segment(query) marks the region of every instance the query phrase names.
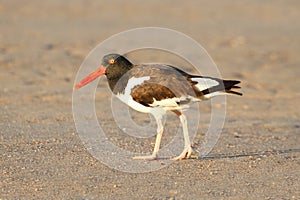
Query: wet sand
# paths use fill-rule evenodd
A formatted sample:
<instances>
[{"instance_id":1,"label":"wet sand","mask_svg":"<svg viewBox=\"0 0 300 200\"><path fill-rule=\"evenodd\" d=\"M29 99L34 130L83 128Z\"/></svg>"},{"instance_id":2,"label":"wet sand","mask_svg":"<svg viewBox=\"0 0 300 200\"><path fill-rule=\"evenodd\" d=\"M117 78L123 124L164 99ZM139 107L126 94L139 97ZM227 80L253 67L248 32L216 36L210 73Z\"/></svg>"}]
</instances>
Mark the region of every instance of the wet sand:
<instances>
[{"instance_id":1,"label":"wet sand","mask_svg":"<svg viewBox=\"0 0 300 200\"><path fill-rule=\"evenodd\" d=\"M299 153L300 149L299 79L300 71L300 26L296 23L300 17L298 1L275 1L271 3L258 1L191 1L184 3L177 1L167 1L165 5L160 5L159 1L143 2L103 1L98 3L78 0L67 3L55 0L43 3L39 1L31 1L27 4L22 1L0 1L0 45L0 127L0 152L1 158L0 199L217 199L299 199L300 177ZM227 101L227 115L222 135L207 159L191 159L176 162L160 170L149 173L134 174L117 171L106 166L92 156L85 148L76 131L72 113L72 89L77 71L86 56L96 45L112 35L128 29L147 26L156 26L174 29L190 36L204 46L216 63L223 77L241 80L243 97L228 96ZM195 154L199 151L201 142L201 130L194 141ZM122 142L122 138L115 138L123 148L133 148L130 141ZM153 144L145 147L144 152L151 151ZM98 89L108 86L101 80ZM204 112L209 112L204 103L200 106ZM200 127L207 127L209 122L204 120ZM166 134L164 140L170 140L171 136ZM109 98L99 92L100 98ZM138 150L143 148L137 145Z\"/></svg>"}]
</instances>

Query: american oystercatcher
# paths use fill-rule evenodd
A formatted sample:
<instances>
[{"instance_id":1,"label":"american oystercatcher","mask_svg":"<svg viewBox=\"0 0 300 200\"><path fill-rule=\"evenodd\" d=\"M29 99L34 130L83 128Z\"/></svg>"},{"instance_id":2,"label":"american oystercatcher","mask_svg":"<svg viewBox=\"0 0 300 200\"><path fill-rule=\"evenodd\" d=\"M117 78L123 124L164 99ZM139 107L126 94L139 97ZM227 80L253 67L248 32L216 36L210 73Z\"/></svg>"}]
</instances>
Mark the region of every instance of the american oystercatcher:
<instances>
[{"instance_id":1,"label":"american oystercatcher","mask_svg":"<svg viewBox=\"0 0 300 200\"><path fill-rule=\"evenodd\" d=\"M172 158L178 160L190 157L192 152L191 143L189 139L186 117L182 111L188 108L191 103L209 99L215 95L230 94L243 95L231 89L238 89L240 81L234 80L221 80L221 79L197 75L191 75L178 68L164 64L141 64L135 65L123 56L118 54L108 54L102 58L102 64L98 68L75 85L74 89L78 89L89 83L102 75L106 75L110 89L120 100L135 110L145 113L151 113L155 118L157 125L157 135L154 149L152 154L148 156L141 156L133 157L133 159L141 159L150 160L157 159L163 132L162 118L166 113L166 111L172 111L178 116L182 125L184 138L184 150L178 157Z\"/></svg>"}]
</instances>

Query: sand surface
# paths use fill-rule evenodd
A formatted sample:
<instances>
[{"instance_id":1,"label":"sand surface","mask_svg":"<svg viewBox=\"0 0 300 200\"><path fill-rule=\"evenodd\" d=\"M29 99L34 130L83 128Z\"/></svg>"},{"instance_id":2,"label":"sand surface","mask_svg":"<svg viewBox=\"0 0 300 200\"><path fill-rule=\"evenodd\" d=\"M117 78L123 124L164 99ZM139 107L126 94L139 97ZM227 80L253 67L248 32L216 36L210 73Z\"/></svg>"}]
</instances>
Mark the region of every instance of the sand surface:
<instances>
[{"instance_id":1,"label":"sand surface","mask_svg":"<svg viewBox=\"0 0 300 200\"><path fill-rule=\"evenodd\" d=\"M86 1L76 0L69 3L56 0L44 2L35 1L0 1L0 132L0 199L300 199L300 175L300 101L299 79L300 71L300 27L298 21L300 17L300 2L296 0L280 1L263 1L257 0L235 1L164 1L111 1ZM222 134L217 144L207 159L194 159L179 161L155 172L138 174L121 172L106 166L92 156L85 148L76 131L72 113L72 89L77 71L86 56L96 45L112 35L128 29L147 26L156 26L174 29L189 35L204 46L216 63L223 77L242 80L244 97L231 96L227 98L227 116ZM128 141L116 136L115 141L125 148L135 148L132 141ZM149 139L152 143L145 143L145 147L135 146L149 153L153 146L154 137ZM194 139L195 155L200 147L201 137ZM98 87L102 88L107 87L104 80ZM204 121L202 127L207 126L209 121ZM171 139L166 133L164 140Z\"/></svg>"}]
</instances>

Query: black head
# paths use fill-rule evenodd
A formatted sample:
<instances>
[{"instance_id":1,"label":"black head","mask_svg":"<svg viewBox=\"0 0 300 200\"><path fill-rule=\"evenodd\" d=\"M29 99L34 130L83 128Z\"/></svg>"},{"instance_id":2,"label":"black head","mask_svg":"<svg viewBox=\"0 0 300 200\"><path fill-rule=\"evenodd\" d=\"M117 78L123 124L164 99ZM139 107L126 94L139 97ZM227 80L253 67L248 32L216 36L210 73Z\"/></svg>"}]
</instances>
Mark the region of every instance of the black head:
<instances>
[{"instance_id":1,"label":"black head","mask_svg":"<svg viewBox=\"0 0 300 200\"><path fill-rule=\"evenodd\" d=\"M118 67L131 68L132 64L132 63L123 56L118 54L107 54L109 55L105 55L102 60L102 66L106 67L110 67L110 68L114 67Z\"/></svg>"},{"instance_id":2,"label":"black head","mask_svg":"<svg viewBox=\"0 0 300 200\"><path fill-rule=\"evenodd\" d=\"M74 89L78 89L86 85L96 79L100 76L105 74L108 79L111 88L112 90L114 86L117 81L133 67L133 64L124 57L122 55L116 54L109 54L105 56L104 56L102 60L102 64L98 68L83 79L77 84L74 87Z\"/></svg>"},{"instance_id":3,"label":"black head","mask_svg":"<svg viewBox=\"0 0 300 200\"><path fill-rule=\"evenodd\" d=\"M108 79L113 78L119 78L132 68L133 64L123 56L118 54L107 54L109 55L105 55L102 60L102 66L106 67L105 74L106 75Z\"/></svg>"},{"instance_id":4,"label":"black head","mask_svg":"<svg viewBox=\"0 0 300 200\"><path fill-rule=\"evenodd\" d=\"M107 54L109 55L105 55L102 60L102 66L106 68L105 70L105 74L107 78L111 89L113 90L114 87L118 80L129 71L130 71L131 68L132 70L133 64L123 56L118 54Z\"/></svg>"}]
</instances>

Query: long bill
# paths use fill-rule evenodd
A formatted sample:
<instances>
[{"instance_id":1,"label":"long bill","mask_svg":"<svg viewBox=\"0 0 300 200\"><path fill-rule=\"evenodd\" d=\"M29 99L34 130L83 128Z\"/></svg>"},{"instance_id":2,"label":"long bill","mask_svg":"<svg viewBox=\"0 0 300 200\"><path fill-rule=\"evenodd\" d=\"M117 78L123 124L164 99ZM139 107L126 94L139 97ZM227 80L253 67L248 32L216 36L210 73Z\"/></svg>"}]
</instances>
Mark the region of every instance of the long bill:
<instances>
[{"instance_id":1,"label":"long bill","mask_svg":"<svg viewBox=\"0 0 300 200\"><path fill-rule=\"evenodd\" d=\"M76 90L86 85L96 79L100 76L104 74L105 74L105 72L106 68L102 66L99 67L94 71L84 78L77 84L74 86L74 90Z\"/></svg>"}]
</instances>

